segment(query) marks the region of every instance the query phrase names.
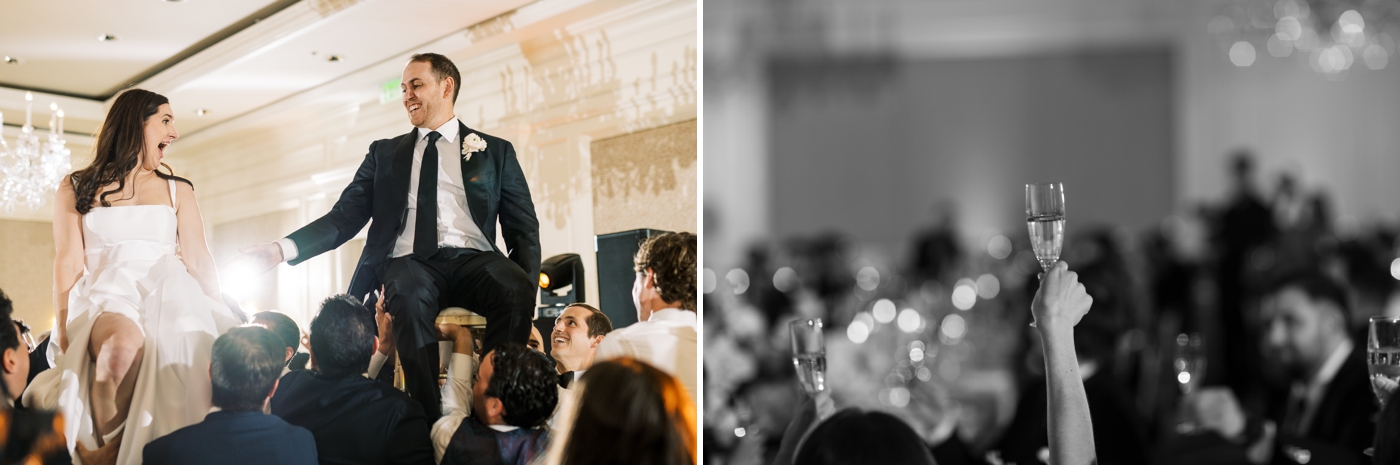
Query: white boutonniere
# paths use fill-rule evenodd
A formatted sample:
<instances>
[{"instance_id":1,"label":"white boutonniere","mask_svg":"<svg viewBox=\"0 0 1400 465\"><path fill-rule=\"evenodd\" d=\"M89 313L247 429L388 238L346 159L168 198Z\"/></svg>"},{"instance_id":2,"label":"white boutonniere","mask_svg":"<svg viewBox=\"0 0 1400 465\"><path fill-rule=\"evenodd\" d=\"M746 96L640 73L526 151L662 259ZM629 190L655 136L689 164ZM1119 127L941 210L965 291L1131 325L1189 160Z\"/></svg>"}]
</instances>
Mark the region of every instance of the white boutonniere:
<instances>
[{"instance_id":1,"label":"white boutonniere","mask_svg":"<svg viewBox=\"0 0 1400 465\"><path fill-rule=\"evenodd\" d=\"M477 133L471 133L466 136L463 141L461 153L463 156L463 161L468 161L474 152L484 151L487 147L487 143Z\"/></svg>"}]
</instances>

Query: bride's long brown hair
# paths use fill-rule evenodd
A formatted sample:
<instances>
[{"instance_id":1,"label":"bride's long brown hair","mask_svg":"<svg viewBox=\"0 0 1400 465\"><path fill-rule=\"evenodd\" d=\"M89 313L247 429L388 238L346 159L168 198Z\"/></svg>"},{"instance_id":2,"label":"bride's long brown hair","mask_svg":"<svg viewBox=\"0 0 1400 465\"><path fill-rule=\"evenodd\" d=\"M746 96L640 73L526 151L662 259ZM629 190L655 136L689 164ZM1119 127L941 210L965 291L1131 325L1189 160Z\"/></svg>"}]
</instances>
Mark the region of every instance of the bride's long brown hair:
<instances>
[{"instance_id":1,"label":"bride's long brown hair","mask_svg":"<svg viewBox=\"0 0 1400 465\"><path fill-rule=\"evenodd\" d=\"M86 214L94 207L94 199L104 207L111 206L106 197L124 190L128 174L140 164L142 153L145 149L144 126L147 120L158 112L160 106L169 103L167 97L142 89L134 88L122 92L115 100L98 133L94 151L94 160L88 167L73 173L70 178L76 198L76 210L81 214ZM160 178L177 180L192 185L188 180L174 175L173 170L163 162L159 165L167 170L165 174L158 169L153 172ZM116 182L114 188L98 194L98 189Z\"/></svg>"}]
</instances>

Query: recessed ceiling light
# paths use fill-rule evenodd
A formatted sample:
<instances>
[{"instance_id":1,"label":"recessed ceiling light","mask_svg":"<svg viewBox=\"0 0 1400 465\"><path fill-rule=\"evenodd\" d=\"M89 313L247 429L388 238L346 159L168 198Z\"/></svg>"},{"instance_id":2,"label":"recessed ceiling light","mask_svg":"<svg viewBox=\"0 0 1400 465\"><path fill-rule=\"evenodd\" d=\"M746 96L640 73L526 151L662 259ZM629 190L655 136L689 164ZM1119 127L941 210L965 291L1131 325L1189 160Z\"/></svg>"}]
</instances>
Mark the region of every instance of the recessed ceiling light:
<instances>
[{"instance_id":1,"label":"recessed ceiling light","mask_svg":"<svg viewBox=\"0 0 1400 465\"><path fill-rule=\"evenodd\" d=\"M165 0L165 2L170 3L179 3L185 1L183 0Z\"/></svg>"},{"instance_id":2,"label":"recessed ceiling light","mask_svg":"<svg viewBox=\"0 0 1400 465\"><path fill-rule=\"evenodd\" d=\"M117 40L117 36L109 34L105 34L98 37L98 40L104 42L108 42Z\"/></svg>"},{"instance_id":3,"label":"recessed ceiling light","mask_svg":"<svg viewBox=\"0 0 1400 465\"><path fill-rule=\"evenodd\" d=\"M211 112L210 110L201 108L196 111L197 115L200 116L205 116L210 114Z\"/></svg>"},{"instance_id":4,"label":"recessed ceiling light","mask_svg":"<svg viewBox=\"0 0 1400 465\"><path fill-rule=\"evenodd\" d=\"M4 56L3 61L4 63L12 65L16 65L20 64L20 59L16 57Z\"/></svg>"},{"instance_id":5,"label":"recessed ceiling light","mask_svg":"<svg viewBox=\"0 0 1400 465\"><path fill-rule=\"evenodd\" d=\"M331 55L327 60L330 62L341 62L343 58L339 55Z\"/></svg>"}]
</instances>

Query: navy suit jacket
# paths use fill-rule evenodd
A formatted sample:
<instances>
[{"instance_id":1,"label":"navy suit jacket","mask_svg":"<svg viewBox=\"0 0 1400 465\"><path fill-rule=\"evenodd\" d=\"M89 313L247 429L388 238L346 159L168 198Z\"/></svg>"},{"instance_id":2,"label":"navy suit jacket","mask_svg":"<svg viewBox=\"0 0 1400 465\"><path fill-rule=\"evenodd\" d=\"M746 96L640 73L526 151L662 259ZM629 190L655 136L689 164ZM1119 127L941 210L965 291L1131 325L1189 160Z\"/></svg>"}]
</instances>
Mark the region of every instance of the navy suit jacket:
<instances>
[{"instance_id":1,"label":"navy suit jacket","mask_svg":"<svg viewBox=\"0 0 1400 465\"><path fill-rule=\"evenodd\" d=\"M296 370L283 376L270 402L271 412L290 423L310 430L315 439L318 459L324 465L375 465L379 464L434 465L434 451L430 436L429 424L420 405L406 394L387 384L357 376L338 378L327 377L310 370Z\"/></svg>"},{"instance_id":2,"label":"navy suit jacket","mask_svg":"<svg viewBox=\"0 0 1400 465\"><path fill-rule=\"evenodd\" d=\"M235 413L219 411L208 414L203 422L188 426L148 443L143 450L143 463L150 465L177 464L230 464L317 465L316 443L308 430L290 424L278 417L264 414L260 411Z\"/></svg>"},{"instance_id":3,"label":"navy suit jacket","mask_svg":"<svg viewBox=\"0 0 1400 465\"><path fill-rule=\"evenodd\" d=\"M288 263L294 265L337 247L351 239L369 222L370 226L363 250L350 285L349 294L360 298L381 285L383 272L398 237L405 227L414 146L420 130L416 129L406 134L373 142L366 157L330 212L287 236L297 246L298 256ZM486 150L475 153L461 165L467 207L475 223L498 254L502 252L496 247L496 224L499 220L509 259L521 267L527 277L538 277L541 265L539 226L528 186L512 145L508 141L473 130L458 122L460 139L476 132L487 144ZM462 155L443 152L440 157Z\"/></svg>"}]
</instances>

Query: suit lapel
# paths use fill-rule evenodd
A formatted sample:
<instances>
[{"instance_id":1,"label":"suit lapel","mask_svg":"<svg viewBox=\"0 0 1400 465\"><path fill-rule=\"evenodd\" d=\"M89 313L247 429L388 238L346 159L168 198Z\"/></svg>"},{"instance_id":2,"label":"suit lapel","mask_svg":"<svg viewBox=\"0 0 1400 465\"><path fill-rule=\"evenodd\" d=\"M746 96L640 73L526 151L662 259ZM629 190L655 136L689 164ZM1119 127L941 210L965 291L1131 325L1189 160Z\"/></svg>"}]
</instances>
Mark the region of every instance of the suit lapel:
<instances>
[{"instance_id":1,"label":"suit lapel","mask_svg":"<svg viewBox=\"0 0 1400 465\"><path fill-rule=\"evenodd\" d=\"M484 225L484 219L486 215L484 202L486 197L485 187L475 180L481 170L487 151L473 152L470 157L461 163L463 187L466 195L466 200L473 220L481 231L485 232L487 229ZM459 150L457 156L462 156L460 151L468 135L476 132L459 122Z\"/></svg>"},{"instance_id":2,"label":"suit lapel","mask_svg":"<svg viewBox=\"0 0 1400 465\"><path fill-rule=\"evenodd\" d=\"M414 128L411 132L401 139L394 149L390 175L392 182L390 191L393 196L394 201L391 205L396 206L403 211L397 219L399 223L394 231L402 231L404 219L409 206L407 204L412 171L413 150L418 136L418 129Z\"/></svg>"}]
</instances>

